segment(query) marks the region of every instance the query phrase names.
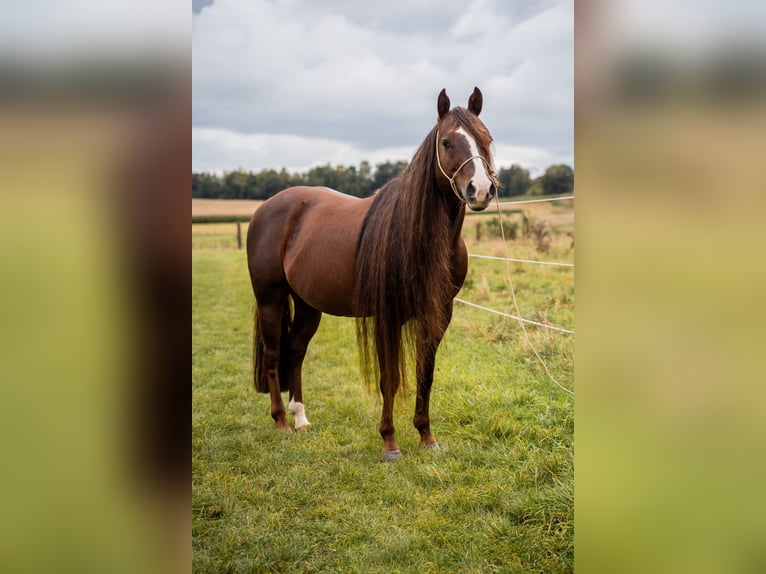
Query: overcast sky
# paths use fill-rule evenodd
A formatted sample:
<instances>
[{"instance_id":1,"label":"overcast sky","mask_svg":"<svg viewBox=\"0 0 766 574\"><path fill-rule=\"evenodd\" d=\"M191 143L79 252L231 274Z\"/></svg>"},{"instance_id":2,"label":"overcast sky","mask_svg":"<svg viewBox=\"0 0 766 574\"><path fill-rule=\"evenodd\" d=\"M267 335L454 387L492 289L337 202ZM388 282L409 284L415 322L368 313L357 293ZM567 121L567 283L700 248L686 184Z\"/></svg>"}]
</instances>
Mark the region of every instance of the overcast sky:
<instances>
[{"instance_id":1,"label":"overcast sky","mask_svg":"<svg viewBox=\"0 0 766 574\"><path fill-rule=\"evenodd\" d=\"M494 137L498 167L519 163L537 176L550 164L573 163L573 1L534 0L506 1L411 0L382 2L286 0L193 0L193 167L194 171L277 168L301 171L318 164L357 165L362 161L408 160L436 121L436 97L445 87L453 105L465 105L474 85L485 94L482 118Z\"/></svg>"}]
</instances>

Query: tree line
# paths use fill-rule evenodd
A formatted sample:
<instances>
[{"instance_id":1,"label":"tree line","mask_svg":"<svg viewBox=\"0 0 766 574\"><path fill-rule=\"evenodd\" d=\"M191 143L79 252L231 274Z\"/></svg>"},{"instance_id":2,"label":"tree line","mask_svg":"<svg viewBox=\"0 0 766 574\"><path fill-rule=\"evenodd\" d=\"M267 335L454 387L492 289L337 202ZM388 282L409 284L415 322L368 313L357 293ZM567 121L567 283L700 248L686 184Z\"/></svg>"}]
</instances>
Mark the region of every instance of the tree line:
<instances>
[{"instance_id":1,"label":"tree line","mask_svg":"<svg viewBox=\"0 0 766 574\"><path fill-rule=\"evenodd\" d=\"M368 161L362 161L359 166L333 166L329 164L314 167L303 173L290 173L284 167L280 170L264 169L259 172L237 170L221 174L198 172L192 172L192 197L215 199L250 199L265 200L288 187L300 185L325 186L356 197L368 197L401 172L408 163L404 161L387 161L376 165L374 171ZM496 173L501 185L498 197L510 197L527 194L533 195L572 194L574 187L574 173L572 168L565 164L554 165L547 168L543 174L535 178L530 177L529 171L515 164L507 168L502 168Z\"/></svg>"}]
</instances>

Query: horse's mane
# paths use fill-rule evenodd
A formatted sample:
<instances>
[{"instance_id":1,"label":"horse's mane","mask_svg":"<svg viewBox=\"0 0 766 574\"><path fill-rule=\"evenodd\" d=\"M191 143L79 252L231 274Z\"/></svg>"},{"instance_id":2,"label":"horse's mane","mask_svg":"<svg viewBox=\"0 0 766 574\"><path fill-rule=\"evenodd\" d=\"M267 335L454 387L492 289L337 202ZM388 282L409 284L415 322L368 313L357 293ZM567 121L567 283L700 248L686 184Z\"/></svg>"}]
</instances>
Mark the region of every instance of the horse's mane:
<instances>
[{"instance_id":1,"label":"horse's mane","mask_svg":"<svg viewBox=\"0 0 766 574\"><path fill-rule=\"evenodd\" d=\"M457 287L452 282L451 253L455 219L463 208L448 187L446 192L437 186L435 162L436 132L435 126L426 137L405 169L376 193L358 238L356 265L355 303L358 311L365 316L356 322L362 372L366 380L374 373L384 382L381 391L393 395L397 388L405 389L406 375L406 353L412 350L417 338L424 340L421 351L429 345L436 345L448 322L446 311ZM451 113L456 120L480 141L487 141L490 135L473 114L462 108L454 108ZM380 372L372 350L371 339L385 372Z\"/></svg>"}]
</instances>

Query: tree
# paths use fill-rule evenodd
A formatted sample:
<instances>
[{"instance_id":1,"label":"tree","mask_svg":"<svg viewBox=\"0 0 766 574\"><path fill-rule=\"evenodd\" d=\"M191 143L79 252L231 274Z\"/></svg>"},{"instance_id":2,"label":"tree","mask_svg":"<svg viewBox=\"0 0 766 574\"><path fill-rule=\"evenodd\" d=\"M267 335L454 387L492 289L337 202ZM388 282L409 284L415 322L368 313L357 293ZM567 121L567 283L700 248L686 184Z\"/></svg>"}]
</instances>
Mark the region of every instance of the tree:
<instances>
[{"instance_id":1,"label":"tree","mask_svg":"<svg viewBox=\"0 0 766 574\"><path fill-rule=\"evenodd\" d=\"M543 194L571 194L574 189L574 174L573 170L570 166L563 164L548 167L540 180Z\"/></svg>"},{"instance_id":2,"label":"tree","mask_svg":"<svg viewBox=\"0 0 766 574\"><path fill-rule=\"evenodd\" d=\"M220 180L216 175L205 172L200 173L192 173L192 197L197 198L217 198L221 197L221 184Z\"/></svg>"},{"instance_id":3,"label":"tree","mask_svg":"<svg viewBox=\"0 0 766 574\"><path fill-rule=\"evenodd\" d=\"M514 163L510 168L501 168L497 174L501 184L500 197L508 197L522 195L528 191L532 183L528 170Z\"/></svg>"},{"instance_id":4,"label":"tree","mask_svg":"<svg viewBox=\"0 0 766 574\"><path fill-rule=\"evenodd\" d=\"M234 199L242 198L264 200L286 188L299 185L324 186L358 197L368 197L398 175L409 164L405 161L388 161L375 165L374 174L369 161L362 161L359 166L333 166L329 164L316 166L303 173L290 173L284 167L279 171L264 168L257 173L240 169L219 175L205 172L192 172L192 197L199 198ZM501 168L497 174L501 184L500 194L507 197L525 194L571 194L573 190L573 169L566 165L551 166L540 176L532 180L527 169L515 164L507 168Z\"/></svg>"},{"instance_id":5,"label":"tree","mask_svg":"<svg viewBox=\"0 0 766 574\"><path fill-rule=\"evenodd\" d=\"M338 177L335 169L329 164L312 167L305 176L305 185L314 186L321 186L336 189L338 188Z\"/></svg>"},{"instance_id":6,"label":"tree","mask_svg":"<svg viewBox=\"0 0 766 574\"><path fill-rule=\"evenodd\" d=\"M369 161L364 160L360 163L359 172L359 176L364 179L368 180L372 180L372 170Z\"/></svg>"},{"instance_id":7,"label":"tree","mask_svg":"<svg viewBox=\"0 0 766 574\"><path fill-rule=\"evenodd\" d=\"M393 162L387 161L383 163L377 164L373 180L373 189L378 189L395 177L407 166L408 162L404 161Z\"/></svg>"},{"instance_id":8,"label":"tree","mask_svg":"<svg viewBox=\"0 0 766 574\"><path fill-rule=\"evenodd\" d=\"M373 183L372 169L369 161L363 160L360 164L358 175L358 195L361 197L366 197L372 194L373 188Z\"/></svg>"},{"instance_id":9,"label":"tree","mask_svg":"<svg viewBox=\"0 0 766 574\"><path fill-rule=\"evenodd\" d=\"M223 197L227 199L241 199L245 197L248 175L241 169L226 173L223 179Z\"/></svg>"}]
</instances>

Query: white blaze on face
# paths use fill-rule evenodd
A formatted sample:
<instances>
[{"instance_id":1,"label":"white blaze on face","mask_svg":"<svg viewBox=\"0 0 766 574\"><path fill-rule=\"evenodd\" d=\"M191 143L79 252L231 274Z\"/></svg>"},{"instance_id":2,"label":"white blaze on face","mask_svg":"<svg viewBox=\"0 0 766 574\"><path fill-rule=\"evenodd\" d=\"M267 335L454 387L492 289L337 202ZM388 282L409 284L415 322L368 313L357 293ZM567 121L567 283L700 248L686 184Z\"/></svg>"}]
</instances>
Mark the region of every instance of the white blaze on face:
<instances>
[{"instance_id":1,"label":"white blaze on face","mask_svg":"<svg viewBox=\"0 0 766 574\"><path fill-rule=\"evenodd\" d=\"M479 157L475 157L471 162L474 168L474 174L472 178L473 184L479 199L485 194L489 194L489 190L492 183L487 173L484 162ZM477 144L472 136L463 128L459 127L455 132L462 135L467 141L471 156L480 156ZM487 159L491 166L493 161L491 156Z\"/></svg>"}]
</instances>

